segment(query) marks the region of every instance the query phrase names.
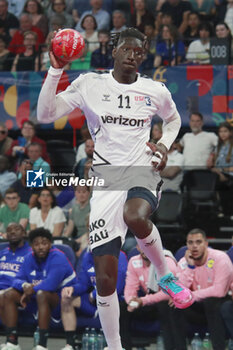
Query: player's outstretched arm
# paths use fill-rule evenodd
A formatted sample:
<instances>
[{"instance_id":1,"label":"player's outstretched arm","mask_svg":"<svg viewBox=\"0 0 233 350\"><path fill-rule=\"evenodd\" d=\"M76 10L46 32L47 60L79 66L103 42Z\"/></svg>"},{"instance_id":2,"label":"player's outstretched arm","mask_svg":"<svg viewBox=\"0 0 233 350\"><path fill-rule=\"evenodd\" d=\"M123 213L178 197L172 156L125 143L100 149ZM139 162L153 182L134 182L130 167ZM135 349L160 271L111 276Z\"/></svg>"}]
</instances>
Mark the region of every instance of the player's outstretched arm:
<instances>
[{"instance_id":1,"label":"player's outstretched arm","mask_svg":"<svg viewBox=\"0 0 233 350\"><path fill-rule=\"evenodd\" d=\"M50 56L51 67L49 69L48 73L41 90L38 101L37 110L37 117L39 122L44 123L49 123L53 122L63 116L68 114L71 110L69 106L65 102L63 98L59 96L56 96L57 87L62 74L65 63L56 58L53 53L51 49L49 54Z\"/></svg>"}]
</instances>

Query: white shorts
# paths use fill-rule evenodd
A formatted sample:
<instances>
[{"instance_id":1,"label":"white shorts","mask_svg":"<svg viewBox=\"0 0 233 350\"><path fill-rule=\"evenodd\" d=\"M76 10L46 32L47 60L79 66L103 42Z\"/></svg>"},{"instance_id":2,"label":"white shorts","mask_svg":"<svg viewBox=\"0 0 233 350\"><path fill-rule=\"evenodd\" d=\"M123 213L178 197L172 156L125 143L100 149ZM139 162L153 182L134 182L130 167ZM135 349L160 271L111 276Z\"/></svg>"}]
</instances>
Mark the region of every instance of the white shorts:
<instances>
[{"instance_id":1,"label":"white shorts","mask_svg":"<svg viewBox=\"0 0 233 350\"><path fill-rule=\"evenodd\" d=\"M93 249L106 243L118 237L121 237L122 246L124 242L127 230L127 226L124 221L123 215L124 205L126 201L128 195L128 191L115 191L102 190L98 191L93 191L93 193L90 204L91 204L90 220L89 233L89 238L91 249ZM161 192L160 192L156 191L151 191L153 195L157 198L157 202L159 202Z\"/></svg>"}]
</instances>

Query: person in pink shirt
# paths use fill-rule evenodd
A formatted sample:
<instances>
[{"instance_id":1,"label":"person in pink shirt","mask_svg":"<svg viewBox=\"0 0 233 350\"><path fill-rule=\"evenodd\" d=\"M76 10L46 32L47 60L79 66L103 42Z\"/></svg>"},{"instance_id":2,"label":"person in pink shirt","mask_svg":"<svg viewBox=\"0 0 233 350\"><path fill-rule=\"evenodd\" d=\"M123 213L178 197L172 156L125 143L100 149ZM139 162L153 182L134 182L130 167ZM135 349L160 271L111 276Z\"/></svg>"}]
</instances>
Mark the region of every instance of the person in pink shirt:
<instances>
[{"instance_id":1,"label":"person in pink shirt","mask_svg":"<svg viewBox=\"0 0 233 350\"><path fill-rule=\"evenodd\" d=\"M180 350L186 349L186 343L184 339L183 344L181 344L176 336L176 328L179 323L176 317L176 322L172 322L173 319L172 314L177 314L178 310L170 308L168 304L169 296L165 294L160 289L154 277L155 275L155 268L138 246L139 254L132 257L129 261L127 270L126 281L124 292L125 301L121 303L121 337L123 346L125 350L130 350L132 346L130 334L130 325L132 320L138 320L147 322L159 320L161 323L161 327L163 335L165 350L171 350L176 348ZM164 253L169 268L175 276L177 268L177 263L174 257L170 251L164 249Z\"/></svg>"},{"instance_id":2,"label":"person in pink shirt","mask_svg":"<svg viewBox=\"0 0 233 350\"><path fill-rule=\"evenodd\" d=\"M183 258L178 263L177 276L181 282L192 291L195 302L186 313L184 310L182 313L189 322L200 324L207 321L207 325L214 350L225 350L225 330L223 321L220 312L220 308L223 302L229 298L228 293L230 286L233 281L233 266L231 261L227 254L219 250L215 249L209 248L205 232L199 228L195 228L188 233L187 238L187 249Z\"/></svg>"},{"instance_id":3,"label":"person in pink shirt","mask_svg":"<svg viewBox=\"0 0 233 350\"><path fill-rule=\"evenodd\" d=\"M221 308L221 313L228 331L230 337L228 347L229 350L233 350L233 284L232 282L231 287L232 299L224 302Z\"/></svg>"}]
</instances>

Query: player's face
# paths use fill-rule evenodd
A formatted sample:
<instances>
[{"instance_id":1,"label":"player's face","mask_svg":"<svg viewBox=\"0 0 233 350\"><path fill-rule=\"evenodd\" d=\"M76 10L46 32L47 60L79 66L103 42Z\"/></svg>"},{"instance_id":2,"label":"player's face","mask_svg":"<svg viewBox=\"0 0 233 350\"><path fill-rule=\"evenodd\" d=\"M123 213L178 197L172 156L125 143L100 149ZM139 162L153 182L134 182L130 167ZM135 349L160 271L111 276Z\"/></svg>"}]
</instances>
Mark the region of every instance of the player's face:
<instances>
[{"instance_id":1,"label":"player's face","mask_svg":"<svg viewBox=\"0 0 233 350\"><path fill-rule=\"evenodd\" d=\"M207 249L208 243L204 238L201 233L197 233L195 234L191 234L187 236L187 246L191 253L192 258L195 260L201 260L205 254Z\"/></svg>"},{"instance_id":2,"label":"player's face","mask_svg":"<svg viewBox=\"0 0 233 350\"><path fill-rule=\"evenodd\" d=\"M145 50L144 50L142 41L138 39L134 38L125 38L124 40L119 43L117 47L113 51L113 57L115 61L115 65L119 66L123 72L131 72L136 71L139 66L142 62L144 58Z\"/></svg>"},{"instance_id":3,"label":"player's face","mask_svg":"<svg viewBox=\"0 0 233 350\"><path fill-rule=\"evenodd\" d=\"M34 239L32 243L32 248L37 258L41 259L45 259L49 253L49 251L51 247L52 244L51 243L46 237L38 237Z\"/></svg>"},{"instance_id":4,"label":"player's face","mask_svg":"<svg viewBox=\"0 0 233 350\"><path fill-rule=\"evenodd\" d=\"M17 244L19 243L23 240L25 232L22 226L16 223L13 223L9 224L6 230L7 236L7 240L11 243Z\"/></svg>"}]
</instances>

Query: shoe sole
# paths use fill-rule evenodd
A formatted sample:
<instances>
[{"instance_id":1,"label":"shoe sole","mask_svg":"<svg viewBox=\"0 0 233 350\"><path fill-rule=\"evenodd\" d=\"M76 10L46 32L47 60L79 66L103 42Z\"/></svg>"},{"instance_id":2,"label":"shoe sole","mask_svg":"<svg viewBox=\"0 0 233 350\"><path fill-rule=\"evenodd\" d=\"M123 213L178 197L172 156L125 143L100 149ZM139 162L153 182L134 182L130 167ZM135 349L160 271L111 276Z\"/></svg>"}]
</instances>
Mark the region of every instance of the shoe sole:
<instances>
[{"instance_id":1,"label":"shoe sole","mask_svg":"<svg viewBox=\"0 0 233 350\"><path fill-rule=\"evenodd\" d=\"M190 307L194 302L194 297L193 299L192 295L190 295L190 299L184 303L178 303L173 300L173 302L176 308L183 309Z\"/></svg>"}]
</instances>

